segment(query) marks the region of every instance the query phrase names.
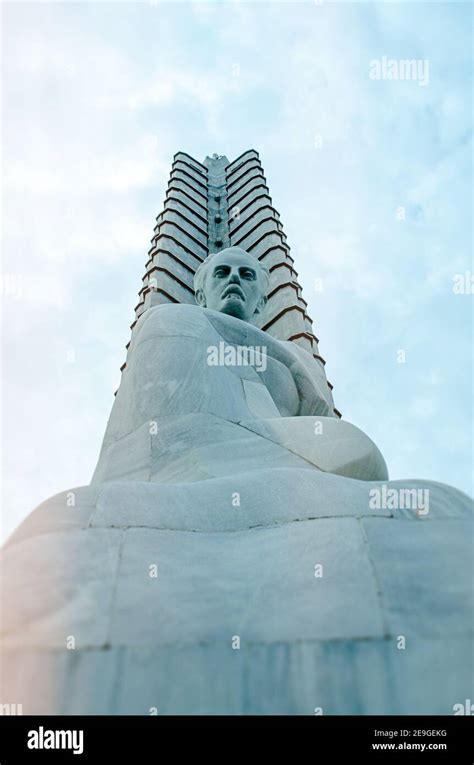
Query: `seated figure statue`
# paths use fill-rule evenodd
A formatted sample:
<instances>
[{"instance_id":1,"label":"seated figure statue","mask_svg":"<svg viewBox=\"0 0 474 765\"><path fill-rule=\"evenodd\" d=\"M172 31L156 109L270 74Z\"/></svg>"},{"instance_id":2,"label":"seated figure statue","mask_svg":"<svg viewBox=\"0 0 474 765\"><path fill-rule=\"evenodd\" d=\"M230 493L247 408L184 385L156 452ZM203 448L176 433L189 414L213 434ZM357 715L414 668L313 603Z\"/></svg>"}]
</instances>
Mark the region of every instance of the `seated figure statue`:
<instances>
[{"instance_id":1,"label":"seated figure statue","mask_svg":"<svg viewBox=\"0 0 474 765\"><path fill-rule=\"evenodd\" d=\"M105 714L449 714L473 694L470 685L472 584L468 575L473 555L465 534L473 522L470 501L463 493L439 483L418 480L390 482L380 450L362 431L334 415L331 393L318 360L293 342L281 342L254 325L266 302L269 273L254 257L235 246L209 256L195 274L196 305L168 304L149 308L137 322L92 484L63 492L37 508L17 530L3 550L4 611L2 645L5 670L0 701L22 703L24 713Z\"/></svg>"},{"instance_id":2,"label":"seated figure statue","mask_svg":"<svg viewBox=\"0 0 474 765\"><path fill-rule=\"evenodd\" d=\"M110 419L94 482L125 477L146 478L155 481L196 480L235 474L238 463L245 466L246 471L274 467L318 468L327 472L366 480L387 479L385 461L374 443L357 428L335 417L329 388L320 363L308 352L294 343L278 341L252 324L265 305L269 282L269 272L254 257L237 247L231 247L208 257L195 273L196 306L171 304L148 309L138 322L124 375Z\"/></svg>"}]
</instances>

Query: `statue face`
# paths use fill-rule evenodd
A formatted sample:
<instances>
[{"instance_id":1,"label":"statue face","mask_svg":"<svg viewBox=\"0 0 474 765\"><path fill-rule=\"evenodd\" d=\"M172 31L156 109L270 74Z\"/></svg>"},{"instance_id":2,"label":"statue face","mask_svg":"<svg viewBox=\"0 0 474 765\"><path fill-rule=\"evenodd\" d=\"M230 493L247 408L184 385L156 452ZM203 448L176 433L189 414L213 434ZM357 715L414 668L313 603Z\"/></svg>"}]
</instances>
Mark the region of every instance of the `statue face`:
<instances>
[{"instance_id":1,"label":"statue face","mask_svg":"<svg viewBox=\"0 0 474 765\"><path fill-rule=\"evenodd\" d=\"M196 295L196 299L199 305L230 315L248 322L263 309L266 301L261 278L259 272L259 266L254 257L239 248L229 248L212 257L212 261L206 274L203 287Z\"/></svg>"}]
</instances>

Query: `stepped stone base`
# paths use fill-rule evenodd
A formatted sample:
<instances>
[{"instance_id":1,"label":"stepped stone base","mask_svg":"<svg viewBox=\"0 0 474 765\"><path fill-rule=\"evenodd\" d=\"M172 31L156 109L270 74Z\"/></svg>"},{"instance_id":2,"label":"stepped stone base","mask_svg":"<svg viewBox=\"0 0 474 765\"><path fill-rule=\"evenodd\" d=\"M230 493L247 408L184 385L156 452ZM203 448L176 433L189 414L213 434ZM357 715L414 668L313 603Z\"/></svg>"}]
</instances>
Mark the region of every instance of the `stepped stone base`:
<instances>
[{"instance_id":1,"label":"stepped stone base","mask_svg":"<svg viewBox=\"0 0 474 765\"><path fill-rule=\"evenodd\" d=\"M98 483L58 495L36 509L8 542L2 555L3 611L1 703L22 703L24 714L223 714L313 714L321 708L323 714L451 714L454 705L472 697L472 513L470 499L450 487L425 481L367 482L300 468L256 470L245 475L173 485L134 481ZM370 509L369 491L380 486L430 490L430 511L425 518L410 510Z\"/></svg>"}]
</instances>

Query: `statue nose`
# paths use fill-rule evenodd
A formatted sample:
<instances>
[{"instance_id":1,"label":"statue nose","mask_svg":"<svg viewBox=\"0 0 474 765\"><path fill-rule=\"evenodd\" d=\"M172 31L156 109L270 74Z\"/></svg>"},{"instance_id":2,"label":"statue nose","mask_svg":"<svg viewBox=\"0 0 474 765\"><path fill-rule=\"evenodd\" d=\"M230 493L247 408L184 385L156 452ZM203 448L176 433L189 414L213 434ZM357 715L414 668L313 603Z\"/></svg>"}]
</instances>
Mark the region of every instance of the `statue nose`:
<instances>
[{"instance_id":1,"label":"statue nose","mask_svg":"<svg viewBox=\"0 0 474 765\"><path fill-rule=\"evenodd\" d=\"M232 272L229 278L229 282L232 283L240 283L240 278L238 272Z\"/></svg>"}]
</instances>

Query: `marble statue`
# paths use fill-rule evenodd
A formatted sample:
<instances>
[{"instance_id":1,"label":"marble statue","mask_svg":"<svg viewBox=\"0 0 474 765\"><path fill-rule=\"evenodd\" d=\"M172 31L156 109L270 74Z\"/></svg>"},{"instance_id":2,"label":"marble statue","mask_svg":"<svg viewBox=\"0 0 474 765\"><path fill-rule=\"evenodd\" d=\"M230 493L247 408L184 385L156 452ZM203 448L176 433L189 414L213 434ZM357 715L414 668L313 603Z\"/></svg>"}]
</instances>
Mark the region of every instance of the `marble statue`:
<instances>
[{"instance_id":1,"label":"marble statue","mask_svg":"<svg viewBox=\"0 0 474 765\"><path fill-rule=\"evenodd\" d=\"M306 469L312 465L331 473L367 480L387 479L387 470L383 457L373 442L356 427L335 417L320 366L309 353L292 342L276 340L251 323L265 303L269 276L256 259L241 249L233 247L211 255L195 273L196 305L164 305L149 309L138 321L126 371L112 411L94 481L114 480L119 477L139 478L151 476L157 481L184 480L235 475L235 465L239 455L244 465L251 448L253 463L246 468L286 466ZM254 348L259 357L254 366L248 363L226 363L234 346L243 362ZM175 444L184 427L190 429L188 449L180 455ZM191 443L196 450L196 459L190 458ZM216 365L220 353L223 363Z\"/></svg>"},{"instance_id":2,"label":"marble statue","mask_svg":"<svg viewBox=\"0 0 474 765\"><path fill-rule=\"evenodd\" d=\"M1 702L22 703L24 713L97 714L451 714L453 706L473 696L470 688L472 583L464 573L472 563L472 547L466 536L472 524L471 502L464 494L440 483L419 480L389 481L385 460L376 445L360 429L336 417L321 365L308 351L293 342L275 339L253 323L265 305L270 275L254 256L234 245L209 256L195 274L196 304L164 304L148 308L137 321L92 484L52 497L29 516L3 549L4 610L2 645L4 672Z\"/></svg>"}]
</instances>

